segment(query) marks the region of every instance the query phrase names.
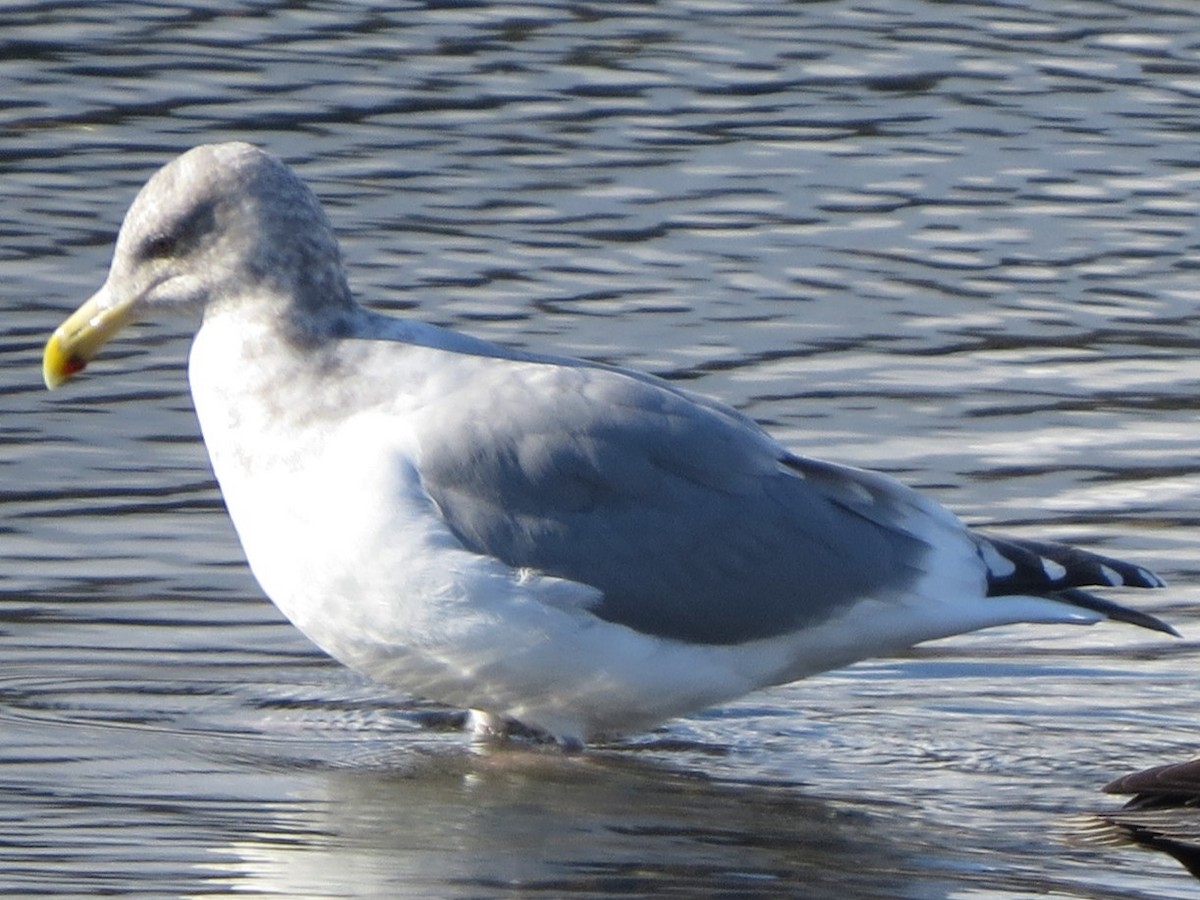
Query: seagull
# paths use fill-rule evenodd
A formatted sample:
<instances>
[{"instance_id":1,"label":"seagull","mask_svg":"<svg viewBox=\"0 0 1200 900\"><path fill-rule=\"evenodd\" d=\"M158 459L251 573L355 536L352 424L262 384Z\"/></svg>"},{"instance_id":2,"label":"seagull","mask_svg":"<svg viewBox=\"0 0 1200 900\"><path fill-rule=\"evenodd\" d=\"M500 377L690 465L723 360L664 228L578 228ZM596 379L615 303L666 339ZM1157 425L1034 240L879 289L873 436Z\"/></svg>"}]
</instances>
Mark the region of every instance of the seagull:
<instances>
[{"instance_id":1,"label":"seagull","mask_svg":"<svg viewBox=\"0 0 1200 900\"><path fill-rule=\"evenodd\" d=\"M169 310L200 319L187 365L191 392L212 466L251 569L265 593L291 622L328 654L385 686L470 711L476 737L501 739L520 730L570 748L642 730L745 694L947 636L1018 622L1089 624L1107 618L1177 635L1161 620L1082 590L1085 586L1157 588L1164 583L1146 568L1065 545L981 534L929 499L884 475L797 455L735 409L651 375L602 363L508 348L431 325L368 310L352 297L334 231L311 190L278 157L239 141L195 147L161 168L138 193L121 226L106 282L47 340L42 373L52 390L78 373L122 326Z\"/></svg>"}]
</instances>

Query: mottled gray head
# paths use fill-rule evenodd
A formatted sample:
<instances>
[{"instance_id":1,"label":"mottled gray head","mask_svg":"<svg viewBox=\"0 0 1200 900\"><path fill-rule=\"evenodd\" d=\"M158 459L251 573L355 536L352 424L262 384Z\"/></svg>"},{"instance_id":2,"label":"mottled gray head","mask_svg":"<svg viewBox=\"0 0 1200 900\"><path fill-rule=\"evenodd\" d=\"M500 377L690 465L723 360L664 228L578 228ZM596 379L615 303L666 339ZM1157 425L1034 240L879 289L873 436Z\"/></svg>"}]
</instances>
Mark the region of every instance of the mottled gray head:
<instances>
[{"instance_id":1,"label":"mottled gray head","mask_svg":"<svg viewBox=\"0 0 1200 900\"><path fill-rule=\"evenodd\" d=\"M185 153L159 170L138 193L119 232L109 283L110 292L132 299L141 312L150 304L202 308L213 302L244 302L258 295L287 298L310 309L347 304L349 299L335 237L318 201L304 183L281 161L248 143L203 145Z\"/></svg>"},{"instance_id":2,"label":"mottled gray head","mask_svg":"<svg viewBox=\"0 0 1200 900\"><path fill-rule=\"evenodd\" d=\"M303 343L337 332L338 323L353 307L334 234L314 195L284 163L246 142L199 146L161 168L138 193L120 230L109 275L103 286L55 331L46 347L42 371L47 385L54 388L82 369L102 345L126 324L164 307L207 312L232 306L247 314L268 316L283 334Z\"/></svg>"}]
</instances>

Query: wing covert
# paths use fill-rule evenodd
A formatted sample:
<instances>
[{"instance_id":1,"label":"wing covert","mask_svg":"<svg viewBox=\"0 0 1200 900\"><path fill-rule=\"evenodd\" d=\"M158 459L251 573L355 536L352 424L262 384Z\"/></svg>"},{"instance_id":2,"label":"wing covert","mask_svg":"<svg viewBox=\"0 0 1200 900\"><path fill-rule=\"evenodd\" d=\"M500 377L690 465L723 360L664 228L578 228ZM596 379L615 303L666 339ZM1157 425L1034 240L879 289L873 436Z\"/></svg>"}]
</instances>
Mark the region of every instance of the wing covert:
<instances>
[{"instance_id":1,"label":"wing covert","mask_svg":"<svg viewBox=\"0 0 1200 900\"><path fill-rule=\"evenodd\" d=\"M679 391L611 370L514 362L499 379L493 362L489 384L460 392L463 397L486 398L488 416L478 405L445 403L435 427L420 431L422 482L458 539L472 551L598 588L604 597L592 611L600 617L650 634L701 643L728 644L777 635L825 618L841 605L867 595L901 590L920 574L926 546L915 533L891 522L898 514L877 502L884 488L917 497L890 480L864 472L870 487L854 487L855 470L827 467L807 478L804 465L741 415L714 405L699 406ZM835 481L851 501L829 490Z\"/></svg>"}]
</instances>

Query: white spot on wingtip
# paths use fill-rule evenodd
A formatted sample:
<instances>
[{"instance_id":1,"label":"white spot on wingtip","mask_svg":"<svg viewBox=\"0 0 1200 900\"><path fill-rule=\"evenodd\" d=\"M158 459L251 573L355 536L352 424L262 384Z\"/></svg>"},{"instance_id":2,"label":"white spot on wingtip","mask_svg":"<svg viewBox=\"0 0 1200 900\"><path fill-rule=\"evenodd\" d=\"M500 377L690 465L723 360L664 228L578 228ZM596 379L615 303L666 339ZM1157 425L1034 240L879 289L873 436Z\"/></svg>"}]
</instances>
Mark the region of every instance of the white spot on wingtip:
<instances>
[{"instance_id":1,"label":"white spot on wingtip","mask_svg":"<svg viewBox=\"0 0 1200 900\"><path fill-rule=\"evenodd\" d=\"M995 577L1002 578L1012 575L1016 570L1016 564L1010 559L1001 554L991 543L980 543L980 554L990 574Z\"/></svg>"},{"instance_id":2,"label":"white spot on wingtip","mask_svg":"<svg viewBox=\"0 0 1200 900\"><path fill-rule=\"evenodd\" d=\"M1041 556L1040 560L1044 573L1050 580L1055 581L1063 579L1067 573L1067 569L1062 565L1051 559Z\"/></svg>"},{"instance_id":3,"label":"white spot on wingtip","mask_svg":"<svg viewBox=\"0 0 1200 900\"><path fill-rule=\"evenodd\" d=\"M1101 565L1100 570L1108 585L1113 586L1118 586L1123 584L1124 580L1118 572L1105 565Z\"/></svg>"},{"instance_id":4,"label":"white spot on wingtip","mask_svg":"<svg viewBox=\"0 0 1200 900\"><path fill-rule=\"evenodd\" d=\"M1166 587L1166 582L1153 572L1140 567L1137 570L1139 574L1147 583L1156 587Z\"/></svg>"}]
</instances>

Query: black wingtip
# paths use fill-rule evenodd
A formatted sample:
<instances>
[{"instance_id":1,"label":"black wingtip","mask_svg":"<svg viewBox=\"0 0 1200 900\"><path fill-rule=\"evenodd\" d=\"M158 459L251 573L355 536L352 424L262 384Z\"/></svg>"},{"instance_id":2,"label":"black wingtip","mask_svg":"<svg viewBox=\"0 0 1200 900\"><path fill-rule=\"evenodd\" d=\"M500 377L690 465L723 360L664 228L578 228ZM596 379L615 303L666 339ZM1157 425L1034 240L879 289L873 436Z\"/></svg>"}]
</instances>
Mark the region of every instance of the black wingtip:
<instances>
[{"instance_id":1,"label":"black wingtip","mask_svg":"<svg viewBox=\"0 0 1200 900\"><path fill-rule=\"evenodd\" d=\"M1110 616L1111 620L1122 621L1182 639L1183 635L1171 625L1156 617L1149 614L1128 610L1129 615L1124 617L1118 616Z\"/></svg>"},{"instance_id":2,"label":"black wingtip","mask_svg":"<svg viewBox=\"0 0 1200 900\"><path fill-rule=\"evenodd\" d=\"M1060 543L1006 538L974 532L978 552L987 569L989 593L995 595L1027 593L1038 594L1088 586L1113 587L1162 588L1166 584L1157 574L1141 566Z\"/></svg>"},{"instance_id":3,"label":"black wingtip","mask_svg":"<svg viewBox=\"0 0 1200 900\"><path fill-rule=\"evenodd\" d=\"M1055 592L1053 597L1069 604L1101 613L1111 620L1123 622L1180 638L1183 637L1173 626L1150 614L1123 606L1079 589L1069 589Z\"/></svg>"}]
</instances>

